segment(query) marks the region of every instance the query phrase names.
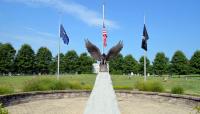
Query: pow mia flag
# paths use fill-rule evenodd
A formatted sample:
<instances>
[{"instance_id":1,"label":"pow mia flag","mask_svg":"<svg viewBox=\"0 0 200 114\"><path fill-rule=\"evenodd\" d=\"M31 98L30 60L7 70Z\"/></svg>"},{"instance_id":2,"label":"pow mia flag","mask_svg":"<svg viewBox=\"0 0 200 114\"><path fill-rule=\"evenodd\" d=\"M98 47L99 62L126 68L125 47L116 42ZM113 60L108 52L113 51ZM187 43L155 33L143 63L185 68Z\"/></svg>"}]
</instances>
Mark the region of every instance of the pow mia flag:
<instances>
[{"instance_id":1,"label":"pow mia flag","mask_svg":"<svg viewBox=\"0 0 200 114\"><path fill-rule=\"evenodd\" d=\"M144 23L143 34L142 43L141 48L145 50L146 52L147 50L147 41L149 38L145 24Z\"/></svg>"}]
</instances>

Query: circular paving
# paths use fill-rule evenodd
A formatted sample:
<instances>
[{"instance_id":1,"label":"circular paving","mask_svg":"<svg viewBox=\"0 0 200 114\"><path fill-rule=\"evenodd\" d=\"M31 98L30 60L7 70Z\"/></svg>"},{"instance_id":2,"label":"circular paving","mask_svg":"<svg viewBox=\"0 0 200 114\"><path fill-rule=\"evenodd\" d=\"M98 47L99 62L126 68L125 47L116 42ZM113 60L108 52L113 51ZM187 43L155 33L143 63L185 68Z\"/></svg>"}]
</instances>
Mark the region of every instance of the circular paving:
<instances>
[{"instance_id":1,"label":"circular paving","mask_svg":"<svg viewBox=\"0 0 200 114\"><path fill-rule=\"evenodd\" d=\"M134 95L132 96L118 96L118 102L121 113L122 114L191 114L189 113L194 114L193 107L186 103L181 100L172 99L166 98L153 98L153 99L147 96L143 95ZM88 97L73 97L75 98L63 97L65 98L57 99L49 99L37 100L28 102L6 107L8 110L10 114L83 114L86 104Z\"/></svg>"}]
</instances>

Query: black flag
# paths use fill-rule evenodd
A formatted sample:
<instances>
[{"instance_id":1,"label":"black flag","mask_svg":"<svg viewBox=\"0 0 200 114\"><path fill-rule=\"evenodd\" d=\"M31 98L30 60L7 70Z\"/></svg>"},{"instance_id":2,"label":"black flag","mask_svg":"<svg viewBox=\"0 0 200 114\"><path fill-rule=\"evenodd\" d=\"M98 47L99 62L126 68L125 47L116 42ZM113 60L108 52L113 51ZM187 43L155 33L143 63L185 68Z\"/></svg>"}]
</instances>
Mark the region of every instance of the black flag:
<instances>
[{"instance_id":1,"label":"black flag","mask_svg":"<svg viewBox=\"0 0 200 114\"><path fill-rule=\"evenodd\" d=\"M149 38L145 24L144 23L143 35L142 44L141 48L147 51L147 41Z\"/></svg>"}]
</instances>

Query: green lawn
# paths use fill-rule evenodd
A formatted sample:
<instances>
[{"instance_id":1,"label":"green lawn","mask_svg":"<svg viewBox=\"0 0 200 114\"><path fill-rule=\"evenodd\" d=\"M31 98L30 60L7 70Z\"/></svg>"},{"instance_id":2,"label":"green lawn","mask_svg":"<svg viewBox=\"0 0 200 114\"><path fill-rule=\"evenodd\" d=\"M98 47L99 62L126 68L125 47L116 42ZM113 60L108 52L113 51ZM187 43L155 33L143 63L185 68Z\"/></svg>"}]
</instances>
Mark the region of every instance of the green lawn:
<instances>
[{"instance_id":1,"label":"green lawn","mask_svg":"<svg viewBox=\"0 0 200 114\"><path fill-rule=\"evenodd\" d=\"M184 88L186 94L191 94L200 95L200 77L196 77L188 76L187 81L185 77L177 78L178 77L174 78L168 78L165 82L163 77L148 77L147 80L156 80L161 82L164 86L166 92L170 92L172 87L176 86L180 86ZM126 76L117 75L113 75L112 78L114 86L119 85L126 86L130 86L134 88L134 85L137 81L142 80L143 80L143 77L133 77L130 79Z\"/></svg>"},{"instance_id":2,"label":"green lawn","mask_svg":"<svg viewBox=\"0 0 200 114\"><path fill-rule=\"evenodd\" d=\"M175 86L180 86L184 88L186 94L191 94L200 95L200 76L195 77L191 76L188 76L187 81L186 78L184 76L180 78L168 78L165 82L163 77L148 77L147 80L157 80L161 82L164 86L166 92L170 92L171 88ZM5 85L9 85L13 87L14 87L15 92L21 92L24 84L27 80L31 80L32 78L36 78L40 76L9 76L11 77L5 76L0 76L0 86ZM129 76L116 75L112 75L112 78L114 86L123 87L127 87L134 88L134 85L137 81L142 80L143 80L143 77L139 77L137 76L129 78L127 77ZM60 79L63 80L82 83L87 84L91 86L93 86L95 79L96 75L94 74L83 74L81 75L62 75ZM48 75L48 77L51 77L55 79L56 81L56 76L54 75ZM44 75L43 77L45 77Z\"/></svg>"}]
</instances>

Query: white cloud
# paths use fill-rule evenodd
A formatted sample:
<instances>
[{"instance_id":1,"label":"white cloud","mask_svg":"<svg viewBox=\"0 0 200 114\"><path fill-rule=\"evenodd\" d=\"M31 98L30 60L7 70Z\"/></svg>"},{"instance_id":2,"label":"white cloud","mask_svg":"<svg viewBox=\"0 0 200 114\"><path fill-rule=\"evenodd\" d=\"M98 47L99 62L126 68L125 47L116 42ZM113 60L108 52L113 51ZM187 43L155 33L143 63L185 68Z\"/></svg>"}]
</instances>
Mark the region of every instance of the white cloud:
<instances>
[{"instance_id":1,"label":"white cloud","mask_svg":"<svg viewBox=\"0 0 200 114\"><path fill-rule=\"evenodd\" d=\"M52 37L56 37L56 35L52 34L47 32L39 31L31 27L24 27L25 29L36 34L40 35L41 36Z\"/></svg>"},{"instance_id":2,"label":"white cloud","mask_svg":"<svg viewBox=\"0 0 200 114\"><path fill-rule=\"evenodd\" d=\"M79 19L87 24L91 26L102 26L102 19L100 13L99 13L95 11L91 10L84 6L83 5L72 2L60 0L6 0L4 1L14 2L18 2L23 3L28 5L32 5L45 6L51 7L56 9L63 13L67 13ZM113 28L119 28L119 26L114 21L110 20L105 20L105 23L108 27Z\"/></svg>"}]
</instances>

